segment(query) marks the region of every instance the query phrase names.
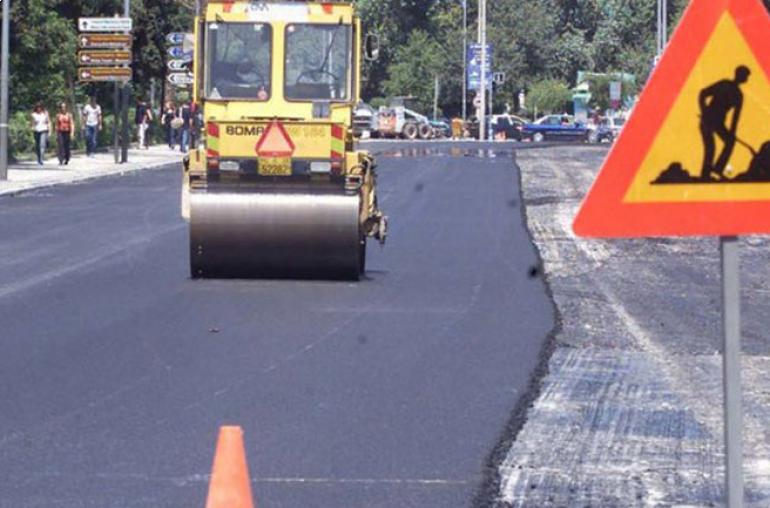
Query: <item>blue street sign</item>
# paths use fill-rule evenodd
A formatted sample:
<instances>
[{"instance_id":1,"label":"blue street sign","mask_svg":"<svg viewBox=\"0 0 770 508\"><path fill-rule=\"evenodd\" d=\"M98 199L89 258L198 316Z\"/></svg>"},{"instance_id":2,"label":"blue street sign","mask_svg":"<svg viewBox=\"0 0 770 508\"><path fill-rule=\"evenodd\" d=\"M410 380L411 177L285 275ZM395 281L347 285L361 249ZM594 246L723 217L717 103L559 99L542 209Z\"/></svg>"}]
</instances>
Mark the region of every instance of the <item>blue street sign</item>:
<instances>
[{"instance_id":1,"label":"blue street sign","mask_svg":"<svg viewBox=\"0 0 770 508\"><path fill-rule=\"evenodd\" d=\"M166 39L169 44L179 45L183 44L184 41L187 34L178 32L176 33L171 33L167 35Z\"/></svg>"},{"instance_id":2,"label":"blue street sign","mask_svg":"<svg viewBox=\"0 0 770 508\"><path fill-rule=\"evenodd\" d=\"M193 51L184 51L184 48L180 46L174 46L169 48L168 49L168 53L171 57L191 61L193 57Z\"/></svg>"},{"instance_id":3,"label":"blue street sign","mask_svg":"<svg viewBox=\"0 0 770 508\"><path fill-rule=\"evenodd\" d=\"M469 44L467 50L466 56L467 60L467 75L468 89L478 91L481 87L481 61L482 53L480 44ZM493 53L494 49L491 44L487 44L486 59L486 81L487 89L491 91L494 78L494 74L492 70L493 66Z\"/></svg>"}]
</instances>

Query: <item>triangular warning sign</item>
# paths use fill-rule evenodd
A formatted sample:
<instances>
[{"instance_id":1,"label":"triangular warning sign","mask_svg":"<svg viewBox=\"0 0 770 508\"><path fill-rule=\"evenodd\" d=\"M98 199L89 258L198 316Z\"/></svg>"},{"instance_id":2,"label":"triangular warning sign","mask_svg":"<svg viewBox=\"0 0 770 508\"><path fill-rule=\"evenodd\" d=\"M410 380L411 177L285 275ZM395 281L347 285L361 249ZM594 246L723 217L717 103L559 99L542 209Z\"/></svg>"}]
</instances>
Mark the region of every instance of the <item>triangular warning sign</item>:
<instances>
[{"instance_id":1,"label":"triangular warning sign","mask_svg":"<svg viewBox=\"0 0 770 508\"><path fill-rule=\"evenodd\" d=\"M278 120L273 120L268 124L256 145L256 152L259 157L291 157L295 149L295 146L283 125Z\"/></svg>"},{"instance_id":2,"label":"triangular warning sign","mask_svg":"<svg viewBox=\"0 0 770 508\"><path fill-rule=\"evenodd\" d=\"M692 0L631 116L584 201L572 227L577 235L592 237L697 236L724 236L770 232L770 46L766 43L770 29L770 17L760 0Z\"/></svg>"}]
</instances>

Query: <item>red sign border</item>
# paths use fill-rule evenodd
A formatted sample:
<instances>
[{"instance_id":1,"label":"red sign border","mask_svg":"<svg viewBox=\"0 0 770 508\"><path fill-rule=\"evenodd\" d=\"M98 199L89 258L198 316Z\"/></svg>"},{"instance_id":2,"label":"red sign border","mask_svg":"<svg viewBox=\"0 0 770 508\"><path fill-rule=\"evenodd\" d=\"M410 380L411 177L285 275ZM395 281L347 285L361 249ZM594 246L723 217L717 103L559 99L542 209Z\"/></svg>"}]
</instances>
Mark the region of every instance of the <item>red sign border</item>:
<instances>
[{"instance_id":1,"label":"red sign border","mask_svg":"<svg viewBox=\"0 0 770 508\"><path fill-rule=\"evenodd\" d=\"M623 200L655 138L702 52L712 35L720 18L727 10L731 15L769 81L770 79L770 50L766 49L766 34L770 32L770 16L759 0L694 0L687 9L668 46L643 92L633 114L607 158L597 178L589 191L573 224L573 231L579 236L601 238L688 236L725 236L764 233L770 233L770 201L624 203Z\"/></svg>"}]
</instances>

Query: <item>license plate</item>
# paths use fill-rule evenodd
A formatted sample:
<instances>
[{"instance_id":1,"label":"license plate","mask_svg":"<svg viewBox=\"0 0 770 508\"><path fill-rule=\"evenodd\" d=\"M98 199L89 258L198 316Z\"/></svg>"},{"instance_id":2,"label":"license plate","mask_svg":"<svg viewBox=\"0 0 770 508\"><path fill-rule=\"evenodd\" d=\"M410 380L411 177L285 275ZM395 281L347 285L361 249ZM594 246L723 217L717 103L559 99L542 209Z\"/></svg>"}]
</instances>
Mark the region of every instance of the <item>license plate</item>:
<instances>
[{"instance_id":1,"label":"license plate","mask_svg":"<svg viewBox=\"0 0 770 508\"><path fill-rule=\"evenodd\" d=\"M291 176L292 172L291 158L260 158L258 161L258 174L264 176Z\"/></svg>"}]
</instances>

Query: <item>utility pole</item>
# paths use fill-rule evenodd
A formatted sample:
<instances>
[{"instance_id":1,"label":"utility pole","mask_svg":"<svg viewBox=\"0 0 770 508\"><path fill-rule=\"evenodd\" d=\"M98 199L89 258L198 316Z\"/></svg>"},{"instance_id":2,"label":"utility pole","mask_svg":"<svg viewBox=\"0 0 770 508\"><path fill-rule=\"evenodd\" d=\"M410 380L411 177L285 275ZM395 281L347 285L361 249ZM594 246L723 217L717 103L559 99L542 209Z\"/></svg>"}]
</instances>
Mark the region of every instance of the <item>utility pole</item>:
<instances>
[{"instance_id":1,"label":"utility pole","mask_svg":"<svg viewBox=\"0 0 770 508\"><path fill-rule=\"evenodd\" d=\"M481 47L480 88L479 127L479 140L483 142L486 138L486 106L487 70L488 60L486 40L486 0L479 0L479 42Z\"/></svg>"},{"instance_id":2,"label":"utility pole","mask_svg":"<svg viewBox=\"0 0 770 508\"><path fill-rule=\"evenodd\" d=\"M463 44L462 53L463 65L462 88L462 111L463 125L464 127L467 120L467 0L462 0L463 6Z\"/></svg>"},{"instance_id":3,"label":"utility pole","mask_svg":"<svg viewBox=\"0 0 770 508\"><path fill-rule=\"evenodd\" d=\"M8 104L9 56L10 0L2 0L2 47L0 50L0 181L7 180L8 152L8 120L9 108Z\"/></svg>"}]
</instances>

